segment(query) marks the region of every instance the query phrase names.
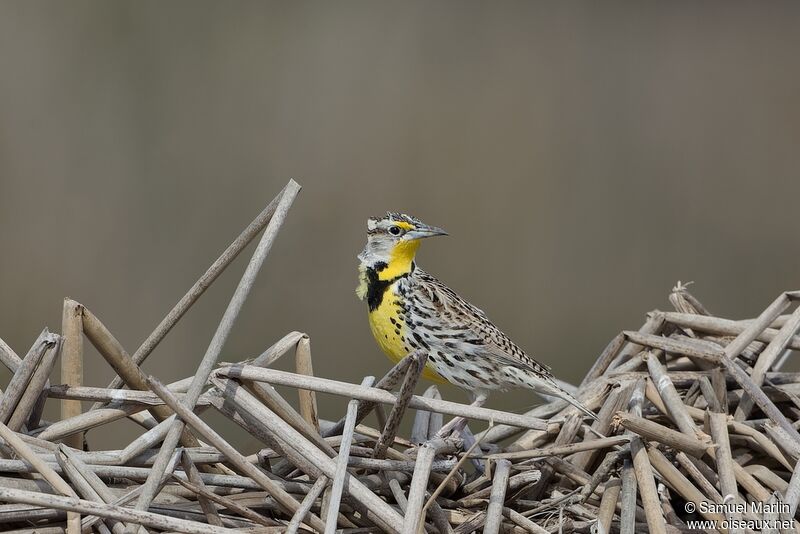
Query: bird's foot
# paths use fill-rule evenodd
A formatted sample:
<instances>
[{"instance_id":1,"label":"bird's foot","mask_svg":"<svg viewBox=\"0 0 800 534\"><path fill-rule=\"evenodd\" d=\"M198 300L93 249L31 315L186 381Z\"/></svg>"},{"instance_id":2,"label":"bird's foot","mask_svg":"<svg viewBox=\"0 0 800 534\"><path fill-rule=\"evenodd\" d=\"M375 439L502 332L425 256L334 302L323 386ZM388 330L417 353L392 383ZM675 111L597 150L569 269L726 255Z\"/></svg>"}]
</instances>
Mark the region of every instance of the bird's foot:
<instances>
[{"instance_id":1,"label":"bird's foot","mask_svg":"<svg viewBox=\"0 0 800 534\"><path fill-rule=\"evenodd\" d=\"M476 439L468 425L465 425L461 432L464 441L463 450L468 452L474 445L475 447L473 453L481 454L483 451L480 444L476 444ZM485 470L485 461L478 458L469 458L478 473L484 474Z\"/></svg>"},{"instance_id":2,"label":"bird's foot","mask_svg":"<svg viewBox=\"0 0 800 534\"><path fill-rule=\"evenodd\" d=\"M444 439L445 438L452 435L457 437L467 425L467 419L459 416L455 417L446 424L437 432L436 437Z\"/></svg>"},{"instance_id":3,"label":"bird's foot","mask_svg":"<svg viewBox=\"0 0 800 534\"><path fill-rule=\"evenodd\" d=\"M466 452L475 445L476 439L469 427L465 418L461 417L456 417L440 429L436 436L437 438L446 439L454 439L462 442L461 449ZM482 473L486 470L482 459L472 458L470 460L478 472ZM472 453L479 454L483 452L479 444Z\"/></svg>"},{"instance_id":4,"label":"bird's foot","mask_svg":"<svg viewBox=\"0 0 800 534\"><path fill-rule=\"evenodd\" d=\"M436 435L438 438L443 438L451 434L461 433L467 425L467 418L460 416L455 417L442 427ZM481 407L486 401L488 397L484 394L477 394L473 399L470 405L472 407Z\"/></svg>"}]
</instances>

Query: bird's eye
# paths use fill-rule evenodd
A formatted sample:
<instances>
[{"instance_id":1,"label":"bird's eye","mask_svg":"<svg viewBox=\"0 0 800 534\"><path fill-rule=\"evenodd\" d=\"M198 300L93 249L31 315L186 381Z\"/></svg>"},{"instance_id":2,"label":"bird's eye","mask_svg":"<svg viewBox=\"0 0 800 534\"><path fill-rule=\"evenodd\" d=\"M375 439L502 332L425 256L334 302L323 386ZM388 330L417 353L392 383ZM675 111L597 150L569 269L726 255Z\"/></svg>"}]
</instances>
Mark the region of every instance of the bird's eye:
<instances>
[{"instance_id":1,"label":"bird's eye","mask_svg":"<svg viewBox=\"0 0 800 534\"><path fill-rule=\"evenodd\" d=\"M391 233L393 235L397 236L401 234L401 229L397 226L391 226L389 229L389 233Z\"/></svg>"}]
</instances>

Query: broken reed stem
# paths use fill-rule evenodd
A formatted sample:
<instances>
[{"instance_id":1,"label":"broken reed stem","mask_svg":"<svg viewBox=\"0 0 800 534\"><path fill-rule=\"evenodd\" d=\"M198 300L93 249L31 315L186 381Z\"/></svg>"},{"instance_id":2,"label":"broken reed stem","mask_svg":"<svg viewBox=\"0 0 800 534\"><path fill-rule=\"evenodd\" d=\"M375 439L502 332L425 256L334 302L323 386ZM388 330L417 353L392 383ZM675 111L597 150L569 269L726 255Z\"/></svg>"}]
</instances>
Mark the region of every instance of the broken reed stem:
<instances>
[{"instance_id":1,"label":"broken reed stem","mask_svg":"<svg viewBox=\"0 0 800 534\"><path fill-rule=\"evenodd\" d=\"M648 457L648 453L642 440L635 436L631 441L631 454L638 487L642 502L646 515L649 532L657 534L666 534L666 526L665 519L663 515L653 475L652 466Z\"/></svg>"},{"instance_id":2,"label":"broken reed stem","mask_svg":"<svg viewBox=\"0 0 800 534\"><path fill-rule=\"evenodd\" d=\"M607 534L611 532L611 524L616 510L621 488L621 481L617 478L610 478L605 483L600 505L597 513L598 519L598 533Z\"/></svg>"},{"instance_id":3,"label":"broken reed stem","mask_svg":"<svg viewBox=\"0 0 800 534\"><path fill-rule=\"evenodd\" d=\"M699 377L699 387L704 398L710 410L716 412L723 412L722 406L718 398L717 393L710 379L706 376Z\"/></svg>"},{"instance_id":4,"label":"broken reed stem","mask_svg":"<svg viewBox=\"0 0 800 534\"><path fill-rule=\"evenodd\" d=\"M622 459L630 455L630 447L626 446L618 449L613 449L607 453L599 465L594 471L589 482L582 488L579 495L581 499L585 501L595 492L602 482L607 480L612 469L615 468Z\"/></svg>"},{"instance_id":5,"label":"broken reed stem","mask_svg":"<svg viewBox=\"0 0 800 534\"><path fill-rule=\"evenodd\" d=\"M300 413L304 420L314 429L316 434L320 432L317 401L315 392L307 390L298 390ZM311 354L310 340L307 336L303 336L297 343L295 351L295 364L297 373L309 376L314 376Z\"/></svg>"},{"instance_id":6,"label":"broken reed stem","mask_svg":"<svg viewBox=\"0 0 800 534\"><path fill-rule=\"evenodd\" d=\"M727 371L748 394L764 413L798 443L800 443L800 434L777 407L766 395L734 361L724 357L722 361Z\"/></svg>"},{"instance_id":7,"label":"broken reed stem","mask_svg":"<svg viewBox=\"0 0 800 534\"><path fill-rule=\"evenodd\" d=\"M620 494L620 534L634 534L635 530L635 517L637 497L637 481L631 459L625 459L621 471L621 476L622 488Z\"/></svg>"},{"instance_id":8,"label":"broken reed stem","mask_svg":"<svg viewBox=\"0 0 800 534\"><path fill-rule=\"evenodd\" d=\"M258 356L252 360L252 365L264 367L269 367L293 348L296 348L297 343L307 334L297 331L293 331L288 333L268 348Z\"/></svg>"},{"instance_id":9,"label":"broken reed stem","mask_svg":"<svg viewBox=\"0 0 800 534\"><path fill-rule=\"evenodd\" d=\"M273 215L263 234L227 307L189 387L183 405L191 411L205 386L242 307L268 254L291 205L300 189L299 185L291 181L283 192ZM183 422L177 418L171 425L162 445L162 451L152 469L151 477L147 481L136 505L136 510L146 510L154 497L156 481L162 478L170 454L177 444L183 432Z\"/></svg>"},{"instance_id":10,"label":"broken reed stem","mask_svg":"<svg viewBox=\"0 0 800 534\"><path fill-rule=\"evenodd\" d=\"M783 494L783 501L789 505L789 516L793 518L796 514L798 508L798 504L800 504L800 462L797 462L794 469L786 491Z\"/></svg>"},{"instance_id":11,"label":"broken reed stem","mask_svg":"<svg viewBox=\"0 0 800 534\"><path fill-rule=\"evenodd\" d=\"M665 324L664 313L656 311L648 314L645 322L639 330L639 333L646 334L658 334L662 332ZM629 342L619 351L617 356L606 369L606 372L614 371L619 365L633 357L644 349L644 347L635 343Z\"/></svg>"},{"instance_id":12,"label":"broken reed stem","mask_svg":"<svg viewBox=\"0 0 800 534\"><path fill-rule=\"evenodd\" d=\"M18 430L27 419L28 414L33 410L41 389L34 391L34 387L47 381L47 377L44 373L49 371L55 358L61 338L57 335L51 333L45 328L35 342L12 376L0 403L0 422L7 423L14 430Z\"/></svg>"},{"instance_id":13,"label":"broken reed stem","mask_svg":"<svg viewBox=\"0 0 800 534\"><path fill-rule=\"evenodd\" d=\"M46 327L37 338L28 353L22 360L13 375L4 393L0 402L0 422L7 423L12 413L23 394L27 384L44 354L48 345L49 333Z\"/></svg>"},{"instance_id":14,"label":"broken reed stem","mask_svg":"<svg viewBox=\"0 0 800 534\"><path fill-rule=\"evenodd\" d=\"M181 453L180 463L188 479L187 484L193 485L196 489L195 493L197 494L199 505L206 517L208 524L218 526L223 526L222 521L212 501L207 494L208 493L196 467L184 449ZM180 479L177 480L180 484Z\"/></svg>"},{"instance_id":15,"label":"broken reed stem","mask_svg":"<svg viewBox=\"0 0 800 534\"><path fill-rule=\"evenodd\" d=\"M42 439L55 441L78 432L82 432L101 425L127 417L142 410L142 407L133 405L121 406L117 403L115 407L101 408L88 411L74 417L55 422L41 429L37 435Z\"/></svg>"},{"instance_id":16,"label":"broken reed stem","mask_svg":"<svg viewBox=\"0 0 800 534\"><path fill-rule=\"evenodd\" d=\"M611 340L582 381L579 387L581 389L592 381L605 374L609 367L619 354L626 342L626 339L622 332Z\"/></svg>"},{"instance_id":17,"label":"broken reed stem","mask_svg":"<svg viewBox=\"0 0 800 534\"><path fill-rule=\"evenodd\" d=\"M120 407L138 407L137 410L144 411L151 407L164 407L164 402L156 395L149 391L121 389L110 389L85 386L59 385L50 386L47 391L49 397L56 399L97 400L106 401ZM197 401L196 406L203 406L209 404L207 399L202 397ZM176 393L176 397L183 401L185 394ZM159 423L165 418L155 418ZM172 412L168 411L167 417L172 416Z\"/></svg>"},{"instance_id":18,"label":"broken reed stem","mask_svg":"<svg viewBox=\"0 0 800 534\"><path fill-rule=\"evenodd\" d=\"M630 437L625 435L619 435L564 445L553 445L546 447L533 449L525 451L479 455L473 457L485 458L490 460L501 459L518 460L523 459L540 458L559 455L567 455L588 450L603 449L624 444L629 442Z\"/></svg>"},{"instance_id":19,"label":"broken reed stem","mask_svg":"<svg viewBox=\"0 0 800 534\"><path fill-rule=\"evenodd\" d=\"M697 510L703 517L720 525L724 523L725 517L719 514L704 511L704 507L699 506L706 498L659 450L654 447L650 447L647 451L649 460L652 465L661 475L672 488L688 502L697 503Z\"/></svg>"},{"instance_id":20,"label":"broken reed stem","mask_svg":"<svg viewBox=\"0 0 800 534\"><path fill-rule=\"evenodd\" d=\"M62 338L57 335L57 342L51 346L47 348L40 362L8 421L9 428L17 432L25 425L32 429L38 425L46 397L45 390L49 382L49 377L54 367L61 350Z\"/></svg>"},{"instance_id":21,"label":"broken reed stem","mask_svg":"<svg viewBox=\"0 0 800 534\"><path fill-rule=\"evenodd\" d=\"M645 357L648 369L652 378L652 382L656 389L667 410L667 412L681 431L688 436L696 437L696 428L691 418L686 411L685 406L670 379L665 368L654 354L650 353Z\"/></svg>"},{"instance_id":22,"label":"broken reed stem","mask_svg":"<svg viewBox=\"0 0 800 534\"><path fill-rule=\"evenodd\" d=\"M624 412L618 412L615 416L615 424L620 424L625 428L648 440L657 441L673 448L687 453L698 458L702 457L706 451L712 444L703 442L696 438L691 437L687 435L644 418L632 416Z\"/></svg>"},{"instance_id":23,"label":"broken reed stem","mask_svg":"<svg viewBox=\"0 0 800 534\"><path fill-rule=\"evenodd\" d=\"M426 442L430 436L429 431L431 413L423 410L417 410L412 424L411 437L412 443L420 444ZM433 391L437 391L437 390L435 385L427 388L422 397L433 398Z\"/></svg>"},{"instance_id":24,"label":"broken reed stem","mask_svg":"<svg viewBox=\"0 0 800 534\"><path fill-rule=\"evenodd\" d=\"M721 347L707 342L702 342L688 338L683 339L679 338L671 338L628 331L623 333L627 339L635 342L640 345L656 349L675 354L680 354L709 361L716 364L723 355L723 351Z\"/></svg>"},{"instance_id":25,"label":"broken reed stem","mask_svg":"<svg viewBox=\"0 0 800 534\"><path fill-rule=\"evenodd\" d=\"M322 493L325 489L329 480L325 475L321 475L309 490L298 509L292 517L286 529L286 534L296 534L305 517L313 506L315 501Z\"/></svg>"},{"instance_id":26,"label":"broken reed stem","mask_svg":"<svg viewBox=\"0 0 800 534\"><path fill-rule=\"evenodd\" d=\"M743 330L725 348L725 353L731 361L741 354L752 342L758 338L759 333L767 329L772 323L783 311L787 309L791 302L786 293L782 293L755 319L747 324Z\"/></svg>"},{"instance_id":27,"label":"broken reed stem","mask_svg":"<svg viewBox=\"0 0 800 534\"><path fill-rule=\"evenodd\" d=\"M10 346L0 337L0 362L12 373L16 372L17 368L22 362L22 360Z\"/></svg>"},{"instance_id":28,"label":"broken reed stem","mask_svg":"<svg viewBox=\"0 0 800 534\"><path fill-rule=\"evenodd\" d=\"M720 492L724 502L738 502L738 488L734 472L732 453L727 424L727 415L707 411L706 416L710 433L714 442L717 446L714 457L716 463ZM730 520L740 520L740 514L730 511L724 515Z\"/></svg>"},{"instance_id":29,"label":"broken reed stem","mask_svg":"<svg viewBox=\"0 0 800 534\"><path fill-rule=\"evenodd\" d=\"M273 523L265 517L249 508L240 504L235 500L219 495L209 490L202 484L202 480L198 476L195 482L189 482L173 475L173 478L184 487L197 494L202 507L201 496L205 502L214 502L254 522L263 526L273 526ZM222 522L219 518L216 508L212 506L213 511L206 512L207 518L211 514L220 523L216 526L222 526ZM209 524L218 524L215 522L209 521ZM195 470L196 474L200 473Z\"/></svg>"},{"instance_id":30,"label":"broken reed stem","mask_svg":"<svg viewBox=\"0 0 800 534\"><path fill-rule=\"evenodd\" d=\"M763 384L767 371L770 369L777 359L784 351L792 338L800 327L800 306L792 314L787 322L780 330L774 338L760 354L756 363L753 367L750 377L755 385L760 386ZM740 401L734 416L737 421L745 420L749 415L754 405L754 400L745 394Z\"/></svg>"},{"instance_id":31,"label":"broken reed stem","mask_svg":"<svg viewBox=\"0 0 800 534\"><path fill-rule=\"evenodd\" d=\"M511 466L510 460L500 459L495 464L491 493L489 500L484 527L483 534L498 534L500 531L502 515Z\"/></svg>"},{"instance_id":32,"label":"broken reed stem","mask_svg":"<svg viewBox=\"0 0 800 534\"><path fill-rule=\"evenodd\" d=\"M707 470L709 468L698 460L693 460L681 451L676 454L676 459L681 467L704 493L707 496L714 502L722 502L722 496L709 479L698 467L698 465L704 465ZM713 474L709 469L709 474Z\"/></svg>"},{"instance_id":33,"label":"broken reed stem","mask_svg":"<svg viewBox=\"0 0 800 534\"><path fill-rule=\"evenodd\" d=\"M438 503L434 502L428 509L434 526L438 531L439 533L446 534L454 534L454 531L445 512Z\"/></svg>"},{"instance_id":34,"label":"broken reed stem","mask_svg":"<svg viewBox=\"0 0 800 534\"><path fill-rule=\"evenodd\" d=\"M406 509L402 528L402 532L415 534L424 528L425 497L431 469L437 451L444 443L439 440L435 440L424 443L417 451L416 464L409 488Z\"/></svg>"},{"instance_id":35,"label":"broken reed stem","mask_svg":"<svg viewBox=\"0 0 800 534\"><path fill-rule=\"evenodd\" d=\"M64 299L62 319L62 333L63 341L61 353L61 383L77 386L83 385L83 346L82 319L83 307L72 299ZM61 420L79 415L82 411L81 401L61 400ZM64 443L76 449L83 449L83 432L77 432L65 437Z\"/></svg>"},{"instance_id":36,"label":"broken reed stem","mask_svg":"<svg viewBox=\"0 0 800 534\"><path fill-rule=\"evenodd\" d=\"M444 423L444 418L441 413L431 412L426 412L429 413L428 422L428 439L429 439L438 434ZM434 385L429 388L423 395L425 397L437 400L442 400L442 397L438 387Z\"/></svg>"},{"instance_id":37,"label":"broken reed stem","mask_svg":"<svg viewBox=\"0 0 800 534\"><path fill-rule=\"evenodd\" d=\"M427 353L417 352L407 357L412 360L402 384L396 401L385 424L383 431L375 446L372 457L380 459L386 456L386 451L394 441L403 416L410 401L417 383L425 367L428 357Z\"/></svg>"},{"instance_id":38,"label":"broken reed stem","mask_svg":"<svg viewBox=\"0 0 800 534\"><path fill-rule=\"evenodd\" d=\"M672 324L683 327L690 328L694 330L713 334L729 336L737 336L743 333L754 322L750 321L744 323L721 318L673 312L667 312L663 315L667 321ZM773 328L767 328L758 332L754 339L763 342L768 343L772 341L779 331ZM787 347L796 350L800 350L800 336L795 335L789 341Z\"/></svg>"},{"instance_id":39,"label":"broken reed stem","mask_svg":"<svg viewBox=\"0 0 800 534\"><path fill-rule=\"evenodd\" d=\"M339 507L347 471L351 445L355 429L358 404L358 400L351 400L348 404L344 431L342 435L342 439L337 459L336 468L332 482L330 498L326 518L326 527L325 534L334 534L337 528L338 520ZM371 386L375 379L373 376L367 376L361 383L362 386Z\"/></svg>"},{"instance_id":40,"label":"broken reed stem","mask_svg":"<svg viewBox=\"0 0 800 534\"><path fill-rule=\"evenodd\" d=\"M726 418L728 427L730 431L753 438L764 451L770 456L782 464L788 469L792 468L784 455L778 447L763 434L757 430L747 425L736 421L731 418ZM702 422L705 420L705 412L697 408L686 406L685 408L695 421Z\"/></svg>"}]
</instances>

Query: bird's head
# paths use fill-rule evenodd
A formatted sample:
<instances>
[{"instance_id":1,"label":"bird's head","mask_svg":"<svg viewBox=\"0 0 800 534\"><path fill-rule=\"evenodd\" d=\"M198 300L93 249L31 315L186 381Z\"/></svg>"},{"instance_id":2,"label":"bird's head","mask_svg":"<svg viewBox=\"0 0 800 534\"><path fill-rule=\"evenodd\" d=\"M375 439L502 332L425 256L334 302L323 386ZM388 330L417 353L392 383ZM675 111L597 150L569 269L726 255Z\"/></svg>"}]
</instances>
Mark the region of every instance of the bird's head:
<instances>
[{"instance_id":1,"label":"bird's head","mask_svg":"<svg viewBox=\"0 0 800 534\"><path fill-rule=\"evenodd\" d=\"M374 269L378 274L380 279L387 280L411 271L414 258L421 239L448 234L440 228L427 225L414 217L404 214L390 212L382 217L374 217L367 220L367 243L364 249L358 257L362 267Z\"/></svg>"}]
</instances>

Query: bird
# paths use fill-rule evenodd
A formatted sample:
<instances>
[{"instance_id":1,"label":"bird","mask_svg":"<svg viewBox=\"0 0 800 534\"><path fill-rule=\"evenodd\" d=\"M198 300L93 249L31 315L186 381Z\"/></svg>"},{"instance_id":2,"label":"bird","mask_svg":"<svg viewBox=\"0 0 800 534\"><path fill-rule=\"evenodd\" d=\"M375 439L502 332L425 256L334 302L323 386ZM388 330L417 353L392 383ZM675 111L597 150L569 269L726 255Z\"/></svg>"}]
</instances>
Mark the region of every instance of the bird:
<instances>
[{"instance_id":1,"label":"bird","mask_svg":"<svg viewBox=\"0 0 800 534\"><path fill-rule=\"evenodd\" d=\"M367 222L367 243L359 256L359 281L356 291L358 298L367 302L370 329L378 345L391 360L396 362L419 350L428 356L422 377L436 382L453 384L466 390L474 406L483 406L491 392L519 388L525 388L567 401L587 416L597 419L596 415L557 382L549 369L531 357L490 321L484 311L470 303L441 281L417 266L416 256L421 240L431 237L449 235L442 228L428 225L410 215L389 211L385 216L370 217Z\"/></svg>"}]
</instances>

